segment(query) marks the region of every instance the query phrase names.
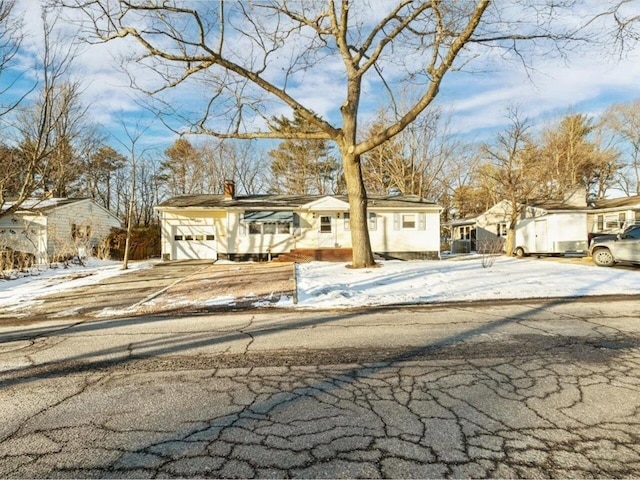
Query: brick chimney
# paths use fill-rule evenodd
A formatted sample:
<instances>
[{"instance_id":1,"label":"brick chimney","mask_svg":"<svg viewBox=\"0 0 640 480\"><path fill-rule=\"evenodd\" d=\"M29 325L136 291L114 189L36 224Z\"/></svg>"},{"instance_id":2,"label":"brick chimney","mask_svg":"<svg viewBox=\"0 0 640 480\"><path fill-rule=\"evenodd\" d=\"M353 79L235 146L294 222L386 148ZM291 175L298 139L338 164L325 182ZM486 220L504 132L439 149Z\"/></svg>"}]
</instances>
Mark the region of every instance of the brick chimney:
<instances>
[{"instance_id":1,"label":"brick chimney","mask_svg":"<svg viewBox=\"0 0 640 480\"><path fill-rule=\"evenodd\" d=\"M232 180L225 180L224 183L224 199L227 200L231 200L235 198L235 182Z\"/></svg>"}]
</instances>

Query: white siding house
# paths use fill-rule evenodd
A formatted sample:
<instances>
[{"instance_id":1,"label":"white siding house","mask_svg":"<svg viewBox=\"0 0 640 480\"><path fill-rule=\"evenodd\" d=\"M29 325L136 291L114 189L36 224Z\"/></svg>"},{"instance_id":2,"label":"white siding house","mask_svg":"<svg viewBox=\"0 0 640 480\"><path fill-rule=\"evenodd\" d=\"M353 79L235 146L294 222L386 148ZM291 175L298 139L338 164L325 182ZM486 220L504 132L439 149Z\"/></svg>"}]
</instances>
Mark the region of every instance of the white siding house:
<instances>
[{"instance_id":1,"label":"white siding house","mask_svg":"<svg viewBox=\"0 0 640 480\"><path fill-rule=\"evenodd\" d=\"M587 232L587 217L590 207L557 201L537 201L522 207L515 228L516 241L515 250L520 256L535 253L551 253L586 252L588 245ZM452 232L452 253L460 253L475 251L482 253L500 251L506 239L512 209L510 202L503 200L476 217L449 222Z\"/></svg>"},{"instance_id":2,"label":"white siding house","mask_svg":"<svg viewBox=\"0 0 640 480\"><path fill-rule=\"evenodd\" d=\"M0 249L7 249L34 254L37 263L45 263L54 259L58 256L79 255L83 256L89 253L88 249L95 248L109 233L112 227L121 227L119 219L110 212L90 199L56 198L29 199L23 203L17 211L0 217ZM9 208L12 203L6 203L5 208Z\"/></svg>"},{"instance_id":3,"label":"white siding house","mask_svg":"<svg viewBox=\"0 0 640 480\"><path fill-rule=\"evenodd\" d=\"M196 195L173 197L157 207L160 215L162 238L162 258L168 260L191 259L229 259L233 260L266 259L297 250L351 249L348 201L345 196L311 196L263 195L235 196L231 186L225 195ZM372 197L368 202L368 226L373 251L388 258L439 258L440 206L424 199L412 196Z\"/></svg>"},{"instance_id":4,"label":"white siding house","mask_svg":"<svg viewBox=\"0 0 640 480\"><path fill-rule=\"evenodd\" d=\"M631 196L619 198L598 200L594 204L593 208L588 217L589 233L619 233L627 227L636 224L640 224L640 196Z\"/></svg>"}]
</instances>

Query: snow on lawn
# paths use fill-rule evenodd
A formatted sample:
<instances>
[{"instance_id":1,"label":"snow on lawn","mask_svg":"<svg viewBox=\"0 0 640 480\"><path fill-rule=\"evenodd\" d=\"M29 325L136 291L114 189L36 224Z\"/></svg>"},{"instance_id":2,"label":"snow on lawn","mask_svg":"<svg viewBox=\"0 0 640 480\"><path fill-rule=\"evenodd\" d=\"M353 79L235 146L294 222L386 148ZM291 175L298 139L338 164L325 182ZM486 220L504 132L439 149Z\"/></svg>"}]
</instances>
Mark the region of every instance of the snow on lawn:
<instances>
[{"instance_id":1,"label":"snow on lawn","mask_svg":"<svg viewBox=\"0 0 640 480\"><path fill-rule=\"evenodd\" d=\"M0 308L6 311L14 310L38 302L39 298L53 293L95 284L107 278L123 274L132 271L150 267L149 263L129 263L129 269L125 271L121 270L122 262L118 262L105 260L89 259L85 266L71 265L67 268L60 266L56 268L44 267L40 270L35 270L27 274L22 274L17 278L9 280L0 280Z\"/></svg>"},{"instance_id":2,"label":"snow on lawn","mask_svg":"<svg viewBox=\"0 0 640 480\"><path fill-rule=\"evenodd\" d=\"M319 262L297 265L298 307L311 308L334 308L411 303L426 303L491 299L567 297L613 294L640 294L640 268L600 268L589 264L581 265L562 261L498 257L490 268L482 268L482 258L476 257L458 261L384 261L379 268L356 270L345 268L345 264Z\"/></svg>"},{"instance_id":3,"label":"snow on lawn","mask_svg":"<svg viewBox=\"0 0 640 480\"><path fill-rule=\"evenodd\" d=\"M481 256L439 261L383 261L378 268L350 269L343 263L316 262L297 265L297 288L298 302L295 306L291 297L283 297L274 303L260 299L253 305L286 308L345 308L362 306L480 300L489 299L567 297L614 294L640 294L640 268L598 268L584 260L558 260L497 258L491 267L483 269ZM120 270L121 263L91 260L86 267L47 269L38 273L13 280L0 280L0 310L11 311L42 301L41 297L51 293L98 283L103 279L150 267L149 263L132 263L128 271ZM204 305L235 305L237 300L232 295L218 296L213 292ZM152 306L153 300L140 305L124 306L126 314L144 311L145 306ZM185 298L183 306L203 306L202 301L195 301ZM118 313L114 311L104 311L107 316Z\"/></svg>"}]
</instances>

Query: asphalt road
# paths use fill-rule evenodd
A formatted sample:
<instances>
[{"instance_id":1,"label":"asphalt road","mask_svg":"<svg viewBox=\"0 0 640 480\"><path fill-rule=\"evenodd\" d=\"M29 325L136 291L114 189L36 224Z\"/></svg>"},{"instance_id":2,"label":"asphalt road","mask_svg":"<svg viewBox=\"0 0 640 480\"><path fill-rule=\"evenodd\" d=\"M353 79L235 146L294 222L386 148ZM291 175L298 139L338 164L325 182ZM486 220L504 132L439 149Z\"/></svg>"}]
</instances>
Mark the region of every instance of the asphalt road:
<instances>
[{"instance_id":1,"label":"asphalt road","mask_svg":"<svg viewBox=\"0 0 640 480\"><path fill-rule=\"evenodd\" d=\"M163 316L87 321L62 320L0 327L0 477L380 477L640 477L640 301L631 298L624 300L555 300L497 305L466 305L339 312L254 312L181 317Z\"/></svg>"}]
</instances>

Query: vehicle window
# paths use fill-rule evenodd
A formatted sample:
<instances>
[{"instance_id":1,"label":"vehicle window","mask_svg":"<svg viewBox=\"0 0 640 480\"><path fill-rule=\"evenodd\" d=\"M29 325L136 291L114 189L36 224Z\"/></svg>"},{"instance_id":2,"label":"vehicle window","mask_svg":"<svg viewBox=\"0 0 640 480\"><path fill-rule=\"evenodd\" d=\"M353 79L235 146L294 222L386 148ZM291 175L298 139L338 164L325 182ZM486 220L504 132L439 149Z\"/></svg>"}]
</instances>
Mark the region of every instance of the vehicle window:
<instances>
[{"instance_id":1,"label":"vehicle window","mask_svg":"<svg viewBox=\"0 0 640 480\"><path fill-rule=\"evenodd\" d=\"M640 239L640 228L634 228L636 227L632 228L624 235L624 238L636 239Z\"/></svg>"}]
</instances>

